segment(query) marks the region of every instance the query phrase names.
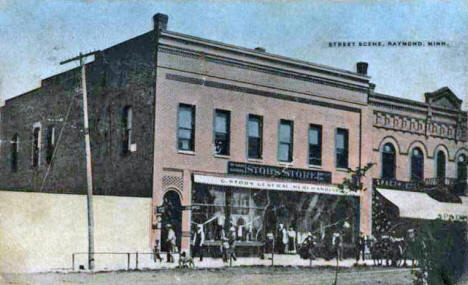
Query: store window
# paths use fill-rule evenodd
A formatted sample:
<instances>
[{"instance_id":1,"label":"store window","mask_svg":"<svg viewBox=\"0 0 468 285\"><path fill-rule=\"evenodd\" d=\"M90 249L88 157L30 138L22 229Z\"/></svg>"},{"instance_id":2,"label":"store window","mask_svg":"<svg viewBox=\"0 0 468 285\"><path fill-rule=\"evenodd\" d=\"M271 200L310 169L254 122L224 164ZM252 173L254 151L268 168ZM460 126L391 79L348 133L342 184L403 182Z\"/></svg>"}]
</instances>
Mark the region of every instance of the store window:
<instances>
[{"instance_id":1,"label":"store window","mask_svg":"<svg viewBox=\"0 0 468 285\"><path fill-rule=\"evenodd\" d=\"M214 139L215 153L221 155L229 155L230 151L230 112L223 110L217 110L215 111L214 134Z\"/></svg>"},{"instance_id":2,"label":"store window","mask_svg":"<svg viewBox=\"0 0 468 285\"><path fill-rule=\"evenodd\" d=\"M395 150L394 146L390 143L386 143L383 148L382 155L382 178L385 179L395 179L396 167L396 161Z\"/></svg>"},{"instance_id":3,"label":"store window","mask_svg":"<svg viewBox=\"0 0 468 285\"><path fill-rule=\"evenodd\" d=\"M18 169L18 164L19 144L19 139L18 134L15 134L12 138L10 148L10 167L12 172L16 172Z\"/></svg>"},{"instance_id":4,"label":"store window","mask_svg":"<svg viewBox=\"0 0 468 285\"><path fill-rule=\"evenodd\" d=\"M40 141L41 129L40 127L36 127L33 129L32 146L32 166L35 167L39 166L40 160Z\"/></svg>"},{"instance_id":5,"label":"store window","mask_svg":"<svg viewBox=\"0 0 468 285\"><path fill-rule=\"evenodd\" d=\"M194 223L203 225L206 240L217 241L221 241L222 237L222 231L231 227L235 227L238 239L246 241L254 241L259 240L262 228L262 224L263 210L265 203L264 197L266 193L260 193L260 191L244 190L228 187L224 187L200 184L195 184L193 196L193 204L195 209L192 213L192 219Z\"/></svg>"},{"instance_id":6,"label":"store window","mask_svg":"<svg viewBox=\"0 0 468 285\"><path fill-rule=\"evenodd\" d=\"M195 135L195 106L191 105L184 104L180 104L178 112L178 149L185 151L194 151L195 143L194 145Z\"/></svg>"},{"instance_id":7,"label":"store window","mask_svg":"<svg viewBox=\"0 0 468 285\"><path fill-rule=\"evenodd\" d=\"M308 163L311 165L315 165L320 166L322 163L321 157L322 155L322 126L316 125L310 125L309 130L308 136L309 146L309 159Z\"/></svg>"},{"instance_id":8,"label":"store window","mask_svg":"<svg viewBox=\"0 0 468 285\"><path fill-rule=\"evenodd\" d=\"M411 181L422 181L424 178L424 160L423 153L420 148L414 148L411 153Z\"/></svg>"},{"instance_id":9,"label":"store window","mask_svg":"<svg viewBox=\"0 0 468 285\"><path fill-rule=\"evenodd\" d=\"M282 162L291 162L293 159L293 122L288 120L280 120L279 130L279 134L278 155L278 160Z\"/></svg>"},{"instance_id":10,"label":"store window","mask_svg":"<svg viewBox=\"0 0 468 285\"><path fill-rule=\"evenodd\" d=\"M248 158L257 159L262 159L262 146L263 124L263 119L261 116L253 115L249 115L248 120L247 130L248 140Z\"/></svg>"},{"instance_id":11,"label":"store window","mask_svg":"<svg viewBox=\"0 0 468 285\"><path fill-rule=\"evenodd\" d=\"M445 178L446 174L446 159L445 155L443 151L439 150L437 154L437 160L436 158L437 168L437 173L436 171L437 178L442 179L440 178Z\"/></svg>"},{"instance_id":12,"label":"store window","mask_svg":"<svg viewBox=\"0 0 468 285\"><path fill-rule=\"evenodd\" d=\"M56 142L56 130L55 126L52 125L47 128L46 141L46 161L49 165L51 163L53 156L55 148Z\"/></svg>"},{"instance_id":13,"label":"store window","mask_svg":"<svg viewBox=\"0 0 468 285\"><path fill-rule=\"evenodd\" d=\"M336 133L335 142L336 163L336 167L339 168L348 168L348 130L344 129L337 129Z\"/></svg>"},{"instance_id":14,"label":"store window","mask_svg":"<svg viewBox=\"0 0 468 285\"><path fill-rule=\"evenodd\" d=\"M299 245L311 232L316 235L318 241L327 242L333 233L332 226L339 225L343 230L344 242L349 243L353 241L357 231L358 219L359 199L350 196L344 199L329 195L288 191L277 191L219 186L195 183L192 196L193 208L192 213L193 231L201 224L205 234L206 244L220 247L222 239L222 232L231 228L235 229L237 240L247 243L263 242L270 236L280 238L277 234L281 227L293 233L293 237ZM296 243L292 242L289 251L293 251ZM275 247L275 252L281 252L281 247Z\"/></svg>"},{"instance_id":15,"label":"store window","mask_svg":"<svg viewBox=\"0 0 468 285\"><path fill-rule=\"evenodd\" d=\"M125 106L123 110L122 117L122 125L124 133L122 144L122 152L125 153L129 153L130 151L131 146L132 142L132 136L133 116L133 111L131 106Z\"/></svg>"}]
</instances>

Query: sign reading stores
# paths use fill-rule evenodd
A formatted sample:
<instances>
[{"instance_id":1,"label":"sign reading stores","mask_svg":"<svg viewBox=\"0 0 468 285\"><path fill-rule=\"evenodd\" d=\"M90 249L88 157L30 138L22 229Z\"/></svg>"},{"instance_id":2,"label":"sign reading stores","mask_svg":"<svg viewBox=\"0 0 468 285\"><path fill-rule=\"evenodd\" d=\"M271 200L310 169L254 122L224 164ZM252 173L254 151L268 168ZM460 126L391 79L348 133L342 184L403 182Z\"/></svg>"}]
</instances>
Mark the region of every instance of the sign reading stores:
<instances>
[{"instance_id":1,"label":"sign reading stores","mask_svg":"<svg viewBox=\"0 0 468 285\"><path fill-rule=\"evenodd\" d=\"M231 174L243 175L268 177L289 179L306 181L322 183L326 183L330 184L332 176L331 172L323 171L310 170L306 169L286 168L279 167L273 166L252 164L236 162L228 161L228 173Z\"/></svg>"},{"instance_id":2,"label":"sign reading stores","mask_svg":"<svg viewBox=\"0 0 468 285\"><path fill-rule=\"evenodd\" d=\"M200 175L196 174L194 177L194 182L198 183L230 187L235 187L255 189L270 190L289 191L313 193L336 195L359 196L359 193L341 190L335 186L311 184L288 182L275 182L240 178L220 177L216 176Z\"/></svg>"}]
</instances>

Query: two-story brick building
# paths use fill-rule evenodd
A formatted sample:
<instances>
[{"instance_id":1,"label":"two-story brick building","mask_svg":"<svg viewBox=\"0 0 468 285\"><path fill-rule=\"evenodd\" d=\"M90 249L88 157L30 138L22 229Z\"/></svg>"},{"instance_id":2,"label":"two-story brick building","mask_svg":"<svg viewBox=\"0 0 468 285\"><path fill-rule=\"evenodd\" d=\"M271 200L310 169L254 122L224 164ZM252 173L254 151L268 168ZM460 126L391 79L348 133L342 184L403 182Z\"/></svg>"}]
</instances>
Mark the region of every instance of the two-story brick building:
<instances>
[{"instance_id":1,"label":"two-story brick building","mask_svg":"<svg viewBox=\"0 0 468 285\"><path fill-rule=\"evenodd\" d=\"M325 236L339 228L344 231L346 242L351 243L359 230L369 234L372 229L372 193L380 190L373 189L372 178L385 178L392 181L441 177L457 178L466 184L466 113L460 109L461 101L446 88L427 95L427 102L423 103L375 93L365 63L357 63L357 73L267 53L263 48L249 49L195 37L167 30L168 17L158 13L154 18L154 30L97 53L94 62L87 64L91 141L95 194L153 198L152 224L148 228L148 247L159 241L164 249L168 223L175 227L180 247L188 250L191 232L195 224L202 224L208 241L213 245L219 246L221 232L234 227L241 246L252 247L262 245L269 232L276 234L280 224L293 232L298 242L310 231ZM80 74L77 68L41 81L41 88L11 99L1 109L0 188L10 190L84 194L86 182L80 96ZM364 190L357 193L339 190L336 186L348 176L349 170L364 166L370 162L376 163L371 174L362 179Z\"/></svg>"}]
</instances>

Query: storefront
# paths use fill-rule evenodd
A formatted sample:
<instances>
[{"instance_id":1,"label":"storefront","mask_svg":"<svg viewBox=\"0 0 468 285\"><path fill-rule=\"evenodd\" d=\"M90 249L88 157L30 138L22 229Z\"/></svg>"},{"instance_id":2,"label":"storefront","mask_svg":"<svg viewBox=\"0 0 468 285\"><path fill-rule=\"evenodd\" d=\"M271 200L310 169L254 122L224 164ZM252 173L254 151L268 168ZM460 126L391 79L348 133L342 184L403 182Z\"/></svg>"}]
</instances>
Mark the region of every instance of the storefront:
<instances>
[{"instance_id":1,"label":"storefront","mask_svg":"<svg viewBox=\"0 0 468 285\"><path fill-rule=\"evenodd\" d=\"M374 187L373 198L373 234L377 236L382 235L394 234L405 237L408 229L416 229L423 225L425 222L437 219L468 222L468 199L462 196L459 203L451 203L438 201L427 193L421 191L422 185L412 182L407 182L394 180L374 179L373 183Z\"/></svg>"},{"instance_id":2,"label":"storefront","mask_svg":"<svg viewBox=\"0 0 468 285\"><path fill-rule=\"evenodd\" d=\"M202 224L207 244L219 245L223 231L236 230L237 244L246 247L262 247L267 237L275 237L279 246L283 241L282 234L288 235L287 247L276 247L280 252L293 253L297 251L297 247L305 238L309 234L314 234L320 240L325 240L335 232L339 230L342 234L345 243L352 243L357 234L359 222L359 193L354 193L342 190L331 184L331 172L302 169L296 169L232 162L228 162L228 174L220 175L197 173L193 174L192 217L193 230L197 224Z\"/></svg>"}]
</instances>

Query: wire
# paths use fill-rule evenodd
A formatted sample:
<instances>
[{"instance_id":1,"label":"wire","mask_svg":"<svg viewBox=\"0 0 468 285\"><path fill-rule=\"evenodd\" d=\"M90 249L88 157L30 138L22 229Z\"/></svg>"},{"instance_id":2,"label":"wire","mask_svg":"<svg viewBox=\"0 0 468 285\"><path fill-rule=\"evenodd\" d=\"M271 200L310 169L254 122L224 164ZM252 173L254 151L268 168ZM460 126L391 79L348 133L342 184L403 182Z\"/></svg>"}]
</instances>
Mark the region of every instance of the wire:
<instances>
[{"instance_id":1,"label":"wire","mask_svg":"<svg viewBox=\"0 0 468 285\"><path fill-rule=\"evenodd\" d=\"M69 104L65 118L61 129L58 136L56 144L53 151L49 165L48 165L46 173L45 173L41 184L40 191L42 191L49 173L57 151L60 141L61 138L69 116L71 110L72 104L75 100L75 95L73 95Z\"/></svg>"}]
</instances>

